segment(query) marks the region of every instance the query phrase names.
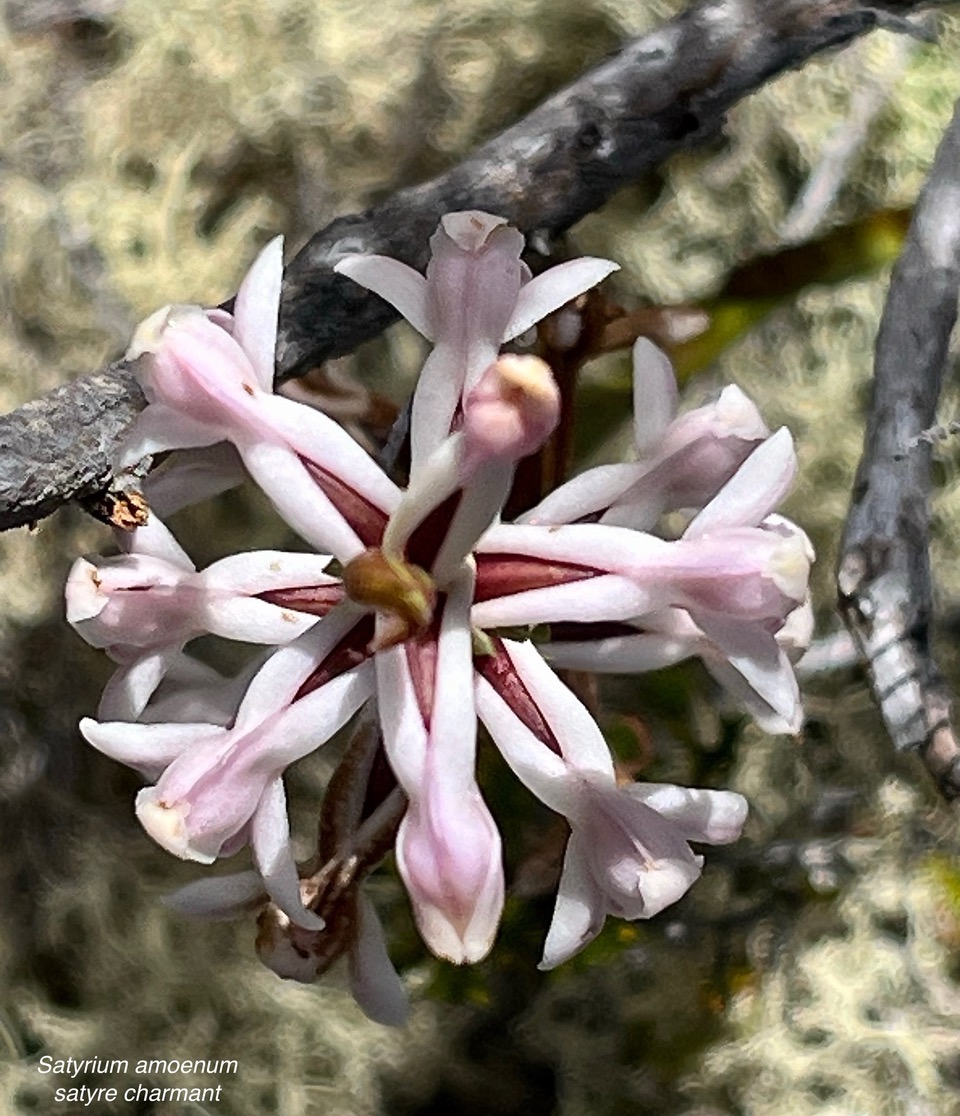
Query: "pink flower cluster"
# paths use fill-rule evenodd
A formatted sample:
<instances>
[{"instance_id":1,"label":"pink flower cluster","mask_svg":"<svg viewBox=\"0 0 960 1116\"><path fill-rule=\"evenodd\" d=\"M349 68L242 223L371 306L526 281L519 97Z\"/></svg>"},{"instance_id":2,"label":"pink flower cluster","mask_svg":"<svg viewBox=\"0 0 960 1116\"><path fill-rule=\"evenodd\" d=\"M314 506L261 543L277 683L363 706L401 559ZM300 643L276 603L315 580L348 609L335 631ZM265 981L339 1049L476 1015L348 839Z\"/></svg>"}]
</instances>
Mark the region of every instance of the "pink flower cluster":
<instances>
[{"instance_id":1,"label":"pink flower cluster","mask_svg":"<svg viewBox=\"0 0 960 1116\"><path fill-rule=\"evenodd\" d=\"M233 314L170 306L144 322L131 345L148 401L125 450L126 463L172 449L171 467L148 486L152 509L147 525L122 538L120 557L77 561L67 584L67 615L83 637L119 663L95 719L80 724L91 745L140 771L149 784L137 795L136 814L151 837L177 856L209 865L249 845L255 870L196 882L172 900L181 909L206 916L261 908L260 955L281 974L311 980L337 955L348 955L354 995L373 1019L401 1022L406 1004L373 905L355 886L387 833L422 936L435 955L463 964L490 951L504 905L504 878L499 831L475 778L478 719L524 786L569 822L570 836L542 965L558 966L598 934L606 917L649 918L680 898L701 873L702 858L690 844L733 842L744 824L747 803L736 793L617 781L610 750L592 716L552 667L634 673L697 656L767 730L794 733L802 717L791 657L807 636L809 545L801 530L775 513L797 465L789 432L769 434L751 401L731 387L714 403L677 416L674 376L664 356L645 340L635 345L635 461L587 470L510 525L499 522L517 462L543 445L559 420L560 397L549 368L534 356L500 355L502 346L616 270L607 260L579 259L532 277L521 259L524 238L501 218L465 211L441 219L425 276L391 258L355 255L342 258L336 270L391 302L432 345L412 402L410 483L402 490L334 420L272 391L282 260L279 239L267 246L243 282ZM280 514L319 554L264 552L235 555L198 572L157 516L239 480L244 472L257 483ZM292 855L283 777L286 767L319 748L358 714L367 727L321 837L330 861L303 879ZM185 643L206 632L271 648L239 679L225 680L184 653ZM685 525L677 538L653 534L666 512ZM516 634L546 623L551 636L538 644Z\"/></svg>"}]
</instances>

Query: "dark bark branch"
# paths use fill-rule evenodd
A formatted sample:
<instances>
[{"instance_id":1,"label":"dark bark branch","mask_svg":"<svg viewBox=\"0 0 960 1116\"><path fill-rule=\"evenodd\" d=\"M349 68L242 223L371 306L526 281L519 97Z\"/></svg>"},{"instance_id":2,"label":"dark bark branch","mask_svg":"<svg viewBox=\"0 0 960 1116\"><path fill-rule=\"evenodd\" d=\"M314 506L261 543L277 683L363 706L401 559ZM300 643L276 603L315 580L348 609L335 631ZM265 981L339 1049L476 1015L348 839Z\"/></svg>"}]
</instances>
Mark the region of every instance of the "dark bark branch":
<instances>
[{"instance_id":1,"label":"dark bark branch","mask_svg":"<svg viewBox=\"0 0 960 1116\"><path fill-rule=\"evenodd\" d=\"M114 455L133 419L145 403L132 370L121 363L111 364L94 374L69 383L0 419L0 529L36 522L72 499L94 498L110 482Z\"/></svg>"},{"instance_id":2,"label":"dark bark branch","mask_svg":"<svg viewBox=\"0 0 960 1116\"><path fill-rule=\"evenodd\" d=\"M935 663L931 647L934 612L929 547L930 444L921 436L933 423L960 297L960 103L938 149L930 175L918 199L902 255L894 269L877 339L872 403L842 547L838 577L841 611L867 662L874 694L896 749L918 749L943 793L951 799L960 795L960 749L950 720L951 699Z\"/></svg>"},{"instance_id":3,"label":"dark bark branch","mask_svg":"<svg viewBox=\"0 0 960 1116\"><path fill-rule=\"evenodd\" d=\"M881 25L915 32L907 16L940 0L705 0L657 30L636 40L480 148L452 170L424 184L404 190L363 214L339 218L311 239L286 269L278 345L278 379L302 374L323 360L347 353L394 322L396 315L385 303L332 273L333 264L347 252L386 252L417 267L425 263L428 238L443 212L474 207L501 214L528 234L556 235L602 204L617 190L653 169L675 153L717 137L729 108L770 78ZM91 495L108 484L121 429L106 426L96 449L82 442L90 421L77 422L75 396L90 397L91 381L78 381L34 404L29 421L19 413L0 420L0 444L7 456L0 464L0 529L26 523L79 495ZM42 423L57 431L56 448L40 453L22 437ZM122 396L130 382L116 365L99 373L101 385L111 381L114 397ZM27 478L21 478L11 459L34 462ZM79 489L76 477L87 478Z\"/></svg>"}]
</instances>

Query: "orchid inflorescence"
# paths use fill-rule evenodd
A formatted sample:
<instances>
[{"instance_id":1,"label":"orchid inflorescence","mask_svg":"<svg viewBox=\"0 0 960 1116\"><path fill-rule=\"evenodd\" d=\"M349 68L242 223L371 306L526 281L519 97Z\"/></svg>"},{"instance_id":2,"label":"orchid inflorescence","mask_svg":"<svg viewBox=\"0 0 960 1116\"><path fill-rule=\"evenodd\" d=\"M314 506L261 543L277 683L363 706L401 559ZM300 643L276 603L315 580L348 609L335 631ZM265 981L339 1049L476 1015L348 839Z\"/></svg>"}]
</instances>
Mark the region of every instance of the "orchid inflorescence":
<instances>
[{"instance_id":1,"label":"orchid inflorescence","mask_svg":"<svg viewBox=\"0 0 960 1116\"><path fill-rule=\"evenodd\" d=\"M362 878L393 848L421 935L435 955L459 963L479 961L492 947L505 899L500 834L476 780L477 719L523 785L568 822L570 833L541 967L556 967L597 936L607 915L647 919L679 899L700 875L702 860L689 843L727 843L741 833L747 804L737 793L622 781L596 720L553 668L631 673L696 657L769 732L797 732L802 715L791 660L808 636L809 543L798 527L774 512L793 479L797 460L786 428L770 435L752 402L731 386L714 402L678 416L676 384L666 356L643 339L633 349L635 461L586 470L511 523L499 521L518 461L542 447L558 423L562 401L549 367L535 355L501 354L501 347L603 280L617 265L589 257L554 266L533 279L521 258L524 237L499 217L466 211L442 217L425 275L384 256L347 255L335 270L386 299L433 345L411 402L409 483L400 488L344 429L320 411L272 392L282 265L281 240L267 245L242 283L232 313L168 306L139 326L130 349L148 403L131 432L120 466L176 450L144 486L151 510L145 526L117 534L120 556L77 561L67 584L67 616L84 638L118 662L95 719L83 719L80 731L98 750L137 769L148 782L135 801L139 821L159 844L181 858L209 864L250 846L253 870L195 881L169 899L182 912L215 917L259 910L258 951L279 974L308 981L346 955L354 996L372 1019L400 1023L407 1002ZM199 573L159 517L238 482L252 477L287 523L319 553L256 552L229 556ZM298 869L292 851L283 777L286 767L319 748L355 717L359 726L325 793L316 860ZM235 679L226 679L182 650L204 632L271 648ZM668 512L683 528L669 537L653 533Z\"/></svg>"}]
</instances>

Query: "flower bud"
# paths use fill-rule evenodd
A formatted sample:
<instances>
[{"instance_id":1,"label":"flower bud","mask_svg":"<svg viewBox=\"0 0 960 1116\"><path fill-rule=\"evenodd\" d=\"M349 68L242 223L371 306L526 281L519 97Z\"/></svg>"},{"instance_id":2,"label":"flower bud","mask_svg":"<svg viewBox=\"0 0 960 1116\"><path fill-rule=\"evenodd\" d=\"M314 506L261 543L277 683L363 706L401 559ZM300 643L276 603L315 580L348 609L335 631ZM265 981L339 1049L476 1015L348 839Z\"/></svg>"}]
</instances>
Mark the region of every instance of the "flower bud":
<instances>
[{"instance_id":1,"label":"flower bud","mask_svg":"<svg viewBox=\"0 0 960 1116\"><path fill-rule=\"evenodd\" d=\"M498 358L486 371L464 400L463 429L470 459L481 461L492 458L515 461L536 451L547 440L559 421L561 403L559 390L548 365L537 356L508 354Z\"/></svg>"}]
</instances>

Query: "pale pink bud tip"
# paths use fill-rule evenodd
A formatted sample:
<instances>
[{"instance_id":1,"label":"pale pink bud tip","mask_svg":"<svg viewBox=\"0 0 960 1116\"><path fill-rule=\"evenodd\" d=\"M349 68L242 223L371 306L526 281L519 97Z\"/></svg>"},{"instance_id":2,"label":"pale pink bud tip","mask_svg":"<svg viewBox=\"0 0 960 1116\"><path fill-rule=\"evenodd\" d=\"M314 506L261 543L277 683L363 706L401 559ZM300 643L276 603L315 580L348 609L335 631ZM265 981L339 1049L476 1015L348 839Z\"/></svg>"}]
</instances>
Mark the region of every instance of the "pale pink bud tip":
<instances>
[{"instance_id":1,"label":"pale pink bud tip","mask_svg":"<svg viewBox=\"0 0 960 1116\"><path fill-rule=\"evenodd\" d=\"M191 845L186 820L186 809L181 805L165 805L157 796L155 787L147 787L139 793L136 800L136 814L146 832L160 846L181 859L194 861L205 864L212 864L216 857L197 849Z\"/></svg>"},{"instance_id":2,"label":"pale pink bud tip","mask_svg":"<svg viewBox=\"0 0 960 1116\"><path fill-rule=\"evenodd\" d=\"M451 921L436 909L421 909L418 925L422 936L435 956L458 965L474 964L484 959L491 950L495 936L495 928L490 932L479 936L471 932L468 923Z\"/></svg>"},{"instance_id":3,"label":"pale pink bud tip","mask_svg":"<svg viewBox=\"0 0 960 1116\"><path fill-rule=\"evenodd\" d=\"M720 425L729 435L752 441L764 438L767 434L767 429L755 405L743 391L735 385L730 385L722 391L716 403L716 414Z\"/></svg>"},{"instance_id":4,"label":"pale pink bud tip","mask_svg":"<svg viewBox=\"0 0 960 1116\"><path fill-rule=\"evenodd\" d=\"M785 596L800 603L807 597L810 568L813 556L809 541L801 531L786 537L781 545L776 548L770 556L768 563L768 573L776 586Z\"/></svg>"},{"instance_id":5,"label":"pale pink bud tip","mask_svg":"<svg viewBox=\"0 0 960 1116\"><path fill-rule=\"evenodd\" d=\"M72 566L66 585L66 606L67 618L70 623L77 624L98 616L105 606L108 598L102 587L102 583L97 567L85 559L80 558Z\"/></svg>"},{"instance_id":6,"label":"pale pink bud tip","mask_svg":"<svg viewBox=\"0 0 960 1116\"><path fill-rule=\"evenodd\" d=\"M476 210L450 213L441 217L440 225L448 237L464 252L475 253L483 249L493 231L508 224L505 218Z\"/></svg>"},{"instance_id":7,"label":"pale pink bud tip","mask_svg":"<svg viewBox=\"0 0 960 1116\"><path fill-rule=\"evenodd\" d=\"M168 305L154 312L137 326L124 358L129 361L134 360L146 353L154 353L159 350L168 327L176 321L191 318L204 318L208 315L199 307L188 305Z\"/></svg>"},{"instance_id":8,"label":"pale pink bud tip","mask_svg":"<svg viewBox=\"0 0 960 1116\"><path fill-rule=\"evenodd\" d=\"M549 366L537 356L508 354L501 357L489 367L465 400L463 430L472 451L483 456L517 460L534 452L545 442L559 421L561 405L560 393Z\"/></svg>"}]
</instances>

